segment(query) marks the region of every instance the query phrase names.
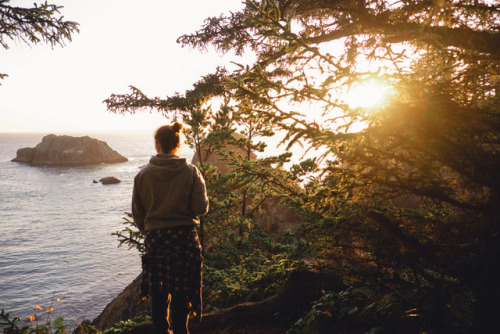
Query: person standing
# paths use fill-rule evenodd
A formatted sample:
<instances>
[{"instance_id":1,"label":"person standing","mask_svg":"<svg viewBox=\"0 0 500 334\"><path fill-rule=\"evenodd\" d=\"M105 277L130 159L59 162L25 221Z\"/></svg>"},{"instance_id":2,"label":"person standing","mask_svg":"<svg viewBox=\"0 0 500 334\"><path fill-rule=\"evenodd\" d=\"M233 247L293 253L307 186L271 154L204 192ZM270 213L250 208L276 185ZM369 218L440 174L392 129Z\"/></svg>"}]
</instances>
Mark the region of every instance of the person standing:
<instances>
[{"instance_id":1,"label":"person standing","mask_svg":"<svg viewBox=\"0 0 500 334\"><path fill-rule=\"evenodd\" d=\"M135 176L132 199L132 215L139 230L144 236L145 253L142 258L141 300L145 300L151 296L152 300L152 314L153 324L156 334L164 334L172 330L174 334L188 333L188 322L190 314L201 321L202 311L201 287L203 258L201 248L195 226L200 223L198 217L208 213L209 203L204 179L198 169L184 159L176 155L180 145L181 123L176 122L171 125L166 125L157 129L154 136L157 155L152 156L149 163Z\"/></svg>"}]
</instances>

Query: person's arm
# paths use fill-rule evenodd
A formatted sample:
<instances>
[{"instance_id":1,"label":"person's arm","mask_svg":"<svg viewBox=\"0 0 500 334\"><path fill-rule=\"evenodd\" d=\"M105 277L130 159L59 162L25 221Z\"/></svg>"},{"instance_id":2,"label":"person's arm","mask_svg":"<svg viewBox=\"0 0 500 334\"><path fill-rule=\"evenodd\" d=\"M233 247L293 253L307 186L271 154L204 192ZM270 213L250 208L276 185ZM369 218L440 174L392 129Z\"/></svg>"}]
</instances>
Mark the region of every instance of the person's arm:
<instances>
[{"instance_id":1,"label":"person's arm","mask_svg":"<svg viewBox=\"0 0 500 334\"><path fill-rule=\"evenodd\" d=\"M194 167L193 178L193 188L191 200L191 209L196 216L201 216L205 215L208 211L209 207L209 200L207 194L205 182L202 175L196 167Z\"/></svg>"},{"instance_id":2,"label":"person's arm","mask_svg":"<svg viewBox=\"0 0 500 334\"><path fill-rule=\"evenodd\" d=\"M138 181L134 180L134 184L132 198L132 215L135 223L141 233L145 232L144 231L144 221L146 213L145 210L144 206L140 197L136 183Z\"/></svg>"}]
</instances>

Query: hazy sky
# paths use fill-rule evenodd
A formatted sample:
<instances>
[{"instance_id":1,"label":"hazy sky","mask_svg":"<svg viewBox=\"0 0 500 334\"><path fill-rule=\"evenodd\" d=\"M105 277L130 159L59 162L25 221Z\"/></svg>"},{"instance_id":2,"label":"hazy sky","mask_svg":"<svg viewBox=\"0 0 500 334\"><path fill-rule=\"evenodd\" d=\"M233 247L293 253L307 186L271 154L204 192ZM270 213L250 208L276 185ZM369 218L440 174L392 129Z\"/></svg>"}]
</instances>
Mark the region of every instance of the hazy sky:
<instances>
[{"instance_id":1,"label":"hazy sky","mask_svg":"<svg viewBox=\"0 0 500 334\"><path fill-rule=\"evenodd\" d=\"M108 112L102 101L114 93L129 93L128 85L134 85L150 96L165 96L188 89L205 74L212 73L218 65L224 65L235 58L219 55L214 52L205 53L189 48L183 48L175 42L179 36L193 32L201 26L205 18L240 9L243 5L241 0L184 0L180 1L162 0L52 0L47 2L65 6L60 11L65 18L80 23L80 33L73 36L73 40L64 47L57 46L53 49L43 44L33 46L12 42L8 50L0 49L0 72L10 75L0 82L0 132L76 132L113 129L153 129L165 120L158 115L146 113L129 116L114 115ZM34 0L11 0L10 5L31 6Z\"/></svg>"}]
</instances>

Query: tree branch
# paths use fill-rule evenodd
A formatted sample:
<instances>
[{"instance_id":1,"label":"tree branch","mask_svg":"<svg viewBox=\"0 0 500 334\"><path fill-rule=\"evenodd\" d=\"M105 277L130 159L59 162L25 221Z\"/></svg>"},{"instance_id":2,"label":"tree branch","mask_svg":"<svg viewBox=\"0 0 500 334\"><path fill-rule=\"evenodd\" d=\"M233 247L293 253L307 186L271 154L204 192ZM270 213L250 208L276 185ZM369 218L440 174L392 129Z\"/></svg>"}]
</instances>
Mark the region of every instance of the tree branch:
<instances>
[{"instance_id":1,"label":"tree branch","mask_svg":"<svg viewBox=\"0 0 500 334\"><path fill-rule=\"evenodd\" d=\"M446 46L452 46L470 50L488 53L492 55L500 57L500 32L495 33L483 31L477 31L467 28L427 27L424 30L422 26L415 24L380 24L374 23L370 26L366 26L361 30L358 24L352 24L336 30L318 36L304 39L307 43L318 44L327 42L350 36L369 34L376 34L388 36L384 40L389 43L398 43L417 40L426 41L434 41L442 44Z\"/></svg>"}]
</instances>

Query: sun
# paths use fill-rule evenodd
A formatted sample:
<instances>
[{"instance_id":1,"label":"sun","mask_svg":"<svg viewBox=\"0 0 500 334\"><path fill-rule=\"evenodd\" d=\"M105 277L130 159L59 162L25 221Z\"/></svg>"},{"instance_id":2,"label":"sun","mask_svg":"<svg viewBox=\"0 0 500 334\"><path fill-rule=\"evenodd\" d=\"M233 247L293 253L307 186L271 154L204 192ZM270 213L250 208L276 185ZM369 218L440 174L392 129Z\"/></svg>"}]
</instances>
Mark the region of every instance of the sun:
<instances>
[{"instance_id":1,"label":"sun","mask_svg":"<svg viewBox=\"0 0 500 334\"><path fill-rule=\"evenodd\" d=\"M354 84L350 87L343 101L352 108L361 108L368 109L380 107L388 101L393 92L392 87L387 83L379 79L371 78Z\"/></svg>"}]
</instances>

